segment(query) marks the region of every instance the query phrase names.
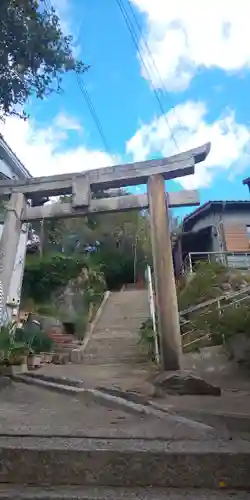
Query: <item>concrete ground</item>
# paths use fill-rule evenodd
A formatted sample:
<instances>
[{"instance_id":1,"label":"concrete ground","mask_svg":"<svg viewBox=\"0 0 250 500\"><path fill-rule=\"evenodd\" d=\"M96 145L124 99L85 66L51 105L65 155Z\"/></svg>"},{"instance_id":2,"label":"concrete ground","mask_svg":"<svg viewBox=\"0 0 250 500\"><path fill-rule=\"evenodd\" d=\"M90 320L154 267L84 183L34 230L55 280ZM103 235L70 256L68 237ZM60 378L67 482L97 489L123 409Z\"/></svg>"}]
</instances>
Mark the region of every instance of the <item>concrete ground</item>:
<instances>
[{"instance_id":1,"label":"concrete ground","mask_svg":"<svg viewBox=\"0 0 250 500\"><path fill-rule=\"evenodd\" d=\"M153 415L130 414L122 410L117 410L105 407L90 401L86 401L79 396L74 396L56 393L39 387L16 383L0 392L0 438L6 436L55 436L106 438L129 438L175 440L188 438L192 440L216 440L221 435L212 429L192 423L174 416L168 415L164 419Z\"/></svg>"},{"instance_id":2,"label":"concrete ground","mask_svg":"<svg viewBox=\"0 0 250 500\"><path fill-rule=\"evenodd\" d=\"M104 488L58 488L54 489L30 488L0 488L0 500L88 500L174 500L249 500L249 492L224 491L196 490L189 490L163 489L156 488L142 489Z\"/></svg>"},{"instance_id":3,"label":"concrete ground","mask_svg":"<svg viewBox=\"0 0 250 500\"><path fill-rule=\"evenodd\" d=\"M66 365L45 364L38 372L49 376L73 378L82 380L86 388L109 387L118 387L125 391L130 390L136 386L140 387L148 378L152 374L156 373L156 368L149 364L119 364L87 365L76 365L70 363Z\"/></svg>"},{"instance_id":4,"label":"concrete ground","mask_svg":"<svg viewBox=\"0 0 250 500\"><path fill-rule=\"evenodd\" d=\"M61 365L47 364L42 367L39 372L50 376L76 378L84 382L84 386L88 388L105 387L118 387L124 390L131 390L135 387L140 388L147 380L152 379L157 372L157 367L150 363L141 363L133 364L127 363L111 364L105 363L98 365L85 364L76 365L70 363L66 365ZM250 372L246 372L233 362L229 362L227 355L219 345L213 347L205 348L196 353L188 353L183 356L183 369L191 371L199 375L212 384L219 385L222 389L246 391L250 393Z\"/></svg>"},{"instance_id":5,"label":"concrete ground","mask_svg":"<svg viewBox=\"0 0 250 500\"><path fill-rule=\"evenodd\" d=\"M173 396L167 395L153 400L162 406L168 411L177 413L213 425L214 421L210 416L224 415L231 419L237 417L241 419L239 430L250 433L250 373L245 371L236 364L228 361L228 357L221 347L206 348L197 353L190 353L183 356L184 368L199 375L209 382L222 388L222 397L204 396ZM117 364L96 366L88 365L69 365L45 365L39 372L52 376L82 379L84 387L90 388L103 387L118 388L124 391L135 391L142 394L152 400L152 386L148 381L154 377L156 370L152 365L141 365ZM231 430L238 426L236 419L232 424L228 419L228 426Z\"/></svg>"}]
</instances>

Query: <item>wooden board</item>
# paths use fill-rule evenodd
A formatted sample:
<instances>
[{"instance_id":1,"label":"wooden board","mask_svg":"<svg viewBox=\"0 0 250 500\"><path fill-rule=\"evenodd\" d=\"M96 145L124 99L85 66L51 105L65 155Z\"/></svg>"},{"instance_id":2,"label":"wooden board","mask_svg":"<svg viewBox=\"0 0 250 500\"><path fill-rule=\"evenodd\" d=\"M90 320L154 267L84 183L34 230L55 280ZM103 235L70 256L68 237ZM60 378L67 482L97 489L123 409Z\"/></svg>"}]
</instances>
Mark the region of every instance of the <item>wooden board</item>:
<instances>
[{"instance_id":1,"label":"wooden board","mask_svg":"<svg viewBox=\"0 0 250 500\"><path fill-rule=\"evenodd\" d=\"M247 234L247 230L246 225L242 224L229 225L225 224L224 227L224 232L225 238L226 248L228 252L250 252L250 241Z\"/></svg>"}]
</instances>

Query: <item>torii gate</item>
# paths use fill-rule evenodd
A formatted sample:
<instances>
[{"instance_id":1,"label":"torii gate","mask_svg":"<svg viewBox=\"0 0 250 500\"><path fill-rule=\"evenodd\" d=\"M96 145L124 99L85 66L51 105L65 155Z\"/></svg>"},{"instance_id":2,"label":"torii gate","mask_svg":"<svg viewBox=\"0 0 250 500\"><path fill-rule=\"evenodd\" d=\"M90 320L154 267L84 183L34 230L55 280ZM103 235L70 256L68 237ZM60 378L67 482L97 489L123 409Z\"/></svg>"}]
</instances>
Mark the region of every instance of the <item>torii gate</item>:
<instances>
[{"instance_id":1,"label":"torii gate","mask_svg":"<svg viewBox=\"0 0 250 500\"><path fill-rule=\"evenodd\" d=\"M184 191L169 193L165 193L165 180L173 179L195 173L195 165L205 160L210 150L210 142L200 147L166 158L103 168L80 173L75 173L21 180L12 180L0 181L0 199L10 197L4 222L4 226L0 243L0 282L2 286L2 300L4 304L12 307L17 305L10 303L9 292L23 223L46 219L70 218L84 216L90 213L105 213L149 208L150 217L151 235L158 313L159 334L161 349L161 368L167 370L177 370L181 368L181 358L182 352L178 308L172 258L172 251L169 227L168 207L194 206L199 204L199 196L197 191ZM148 193L144 195L130 195L101 199L93 199L91 194L98 190L139 185L147 183ZM68 194L72 194L72 203L64 204L56 203L42 206L28 206L26 200L31 200L35 205L39 199Z\"/></svg>"}]
</instances>

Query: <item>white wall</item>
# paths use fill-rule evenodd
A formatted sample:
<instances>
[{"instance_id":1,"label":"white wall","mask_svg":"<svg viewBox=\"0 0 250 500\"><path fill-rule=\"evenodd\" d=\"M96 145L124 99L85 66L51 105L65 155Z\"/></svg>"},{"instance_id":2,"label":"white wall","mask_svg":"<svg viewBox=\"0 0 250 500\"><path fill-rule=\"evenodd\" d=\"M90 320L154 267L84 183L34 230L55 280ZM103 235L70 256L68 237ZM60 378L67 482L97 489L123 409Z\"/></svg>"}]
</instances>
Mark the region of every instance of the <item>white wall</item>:
<instances>
[{"instance_id":1,"label":"white wall","mask_svg":"<svg viewBox=\"0 0 250 500\"><path fill-rule=\"evenodd\" d=\"M0 158L0 173L4 174L7 177L11 179L17 179L17 177L13 172L11 169L4 160Z\"/></svg>"}]
</instances>

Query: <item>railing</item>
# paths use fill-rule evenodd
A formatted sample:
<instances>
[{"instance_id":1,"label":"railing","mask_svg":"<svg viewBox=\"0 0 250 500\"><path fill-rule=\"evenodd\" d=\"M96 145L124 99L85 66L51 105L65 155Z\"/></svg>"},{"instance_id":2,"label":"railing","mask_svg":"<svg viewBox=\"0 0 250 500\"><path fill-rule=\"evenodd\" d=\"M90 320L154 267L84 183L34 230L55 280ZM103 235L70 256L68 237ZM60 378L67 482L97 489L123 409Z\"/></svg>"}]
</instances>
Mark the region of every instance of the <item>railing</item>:
<instances>
[{"instance_id":1,"label":"railing","mask_svg":"<svg viewBox=\"0 0 250 500\"><path fill-rule=\"evenodd\" d=\"M212 332L203 333L198 337L186 343L185 342L186 337L192 337L192 334L197 333L197 328L194 320L189 318L190 314L194 312L199 313L200 311L199 317L204 316L204 324L205 322L205 316L211 313L211 306L218 310L219 315L225 309L229 307L237 307L243 302L250 299L250 286L249 286L241 290L230 294L223 295L214 299L209 300L195 306L189 308L185 310L180 311L180 323L183 347L185 348L197 343L202 340L207 338L208 340L211 336ZM185 331L187 327L189 330Z\"/></svg>"},{"instance_id":2,"label":"railing","mask_svg":"<svg viewBox=\"0 0 250 500\"><path fill-rule=\"evenodd\" d=\"M147 269L147 278L148 296L150 315L152 320L154 336L154 341L155 359L158 365L160 363L159 348L158 342L158 338L156 322L156 316L155 299L153 287L152 276L151 268L148 264Z\"/></svg>"},{"instance_id":3,"label":"railing","mask_svg":"<svg viewBox=\"0 0 250 500\"><path fill-rule=\"evenodd\" d=\"M210 262L214 262L223 265L228 268L232 268L246 270L250 270L250 252L189 252L184 261L183 268L183 274L191 274L195 272L195 268L198 262L202 262L206 261L212 263Z\"/></svg>"}]
</instances>

